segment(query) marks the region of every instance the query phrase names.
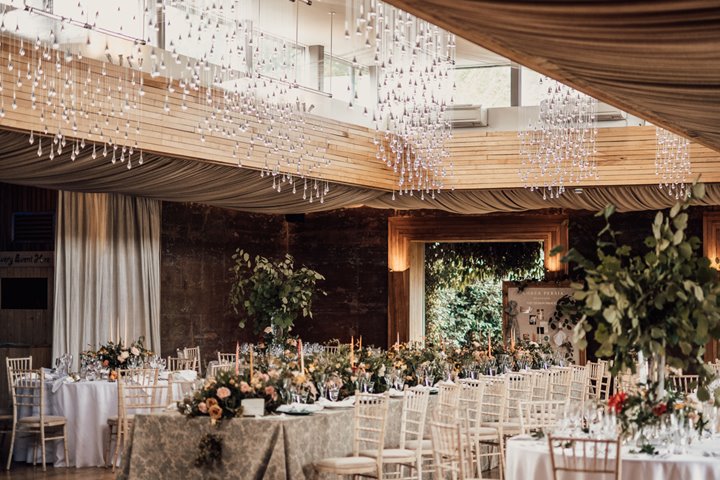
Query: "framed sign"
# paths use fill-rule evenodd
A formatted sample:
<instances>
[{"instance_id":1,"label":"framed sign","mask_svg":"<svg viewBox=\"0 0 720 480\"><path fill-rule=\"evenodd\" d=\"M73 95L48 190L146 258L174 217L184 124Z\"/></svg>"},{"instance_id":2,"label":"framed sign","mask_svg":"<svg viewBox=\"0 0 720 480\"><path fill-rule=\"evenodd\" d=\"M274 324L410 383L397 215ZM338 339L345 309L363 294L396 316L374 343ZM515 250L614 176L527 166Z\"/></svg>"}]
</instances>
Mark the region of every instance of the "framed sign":
<instances>
[{"instance_id":1,"label":"framed sign","mask_svg":"<svg viewBox=\"0 0 720 480\"><path fill-rule=\"evenodd\" d=\"M579 351L573 343L573 330L578 319L566 317L558 307L564 303L571 303L573 291L569 281L561 282L540 282L522 283L505 281L502 286L503 292L503 336L507 345L513 336L518 340L525 340L549 344L554 351L577 364L584 364L586 360L585 350Z\"/></svg>"}]
</instances>

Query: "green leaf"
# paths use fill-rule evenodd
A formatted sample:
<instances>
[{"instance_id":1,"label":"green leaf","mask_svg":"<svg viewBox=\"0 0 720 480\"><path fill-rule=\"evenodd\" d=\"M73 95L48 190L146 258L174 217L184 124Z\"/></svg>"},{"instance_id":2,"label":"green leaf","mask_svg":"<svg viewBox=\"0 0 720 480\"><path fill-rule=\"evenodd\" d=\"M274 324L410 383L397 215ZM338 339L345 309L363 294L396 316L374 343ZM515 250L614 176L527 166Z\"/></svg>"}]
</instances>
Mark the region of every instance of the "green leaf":
<instances>
[{"instance_id":1,"label":"green leaf","mask_svg":"<svg viewBox=\"0 0 720 480\"><path fill-rule=\"evenodd\" d=\"M669 215L672 219L673 218L680 212L681 204L682 203L678 202L674 204L670 211Z\"/></svg>"},{"instance_id":2,"label":"green leaf","mask_svg":"<svg viewBox=\"0 0 720 480\"><path fill-rule=\"evenodd\" d=\"M705 185L702 183L697 183L693 185L692 190L692 197L696 199L703 199L705 195Z\"/></svg>"}]
</instances>

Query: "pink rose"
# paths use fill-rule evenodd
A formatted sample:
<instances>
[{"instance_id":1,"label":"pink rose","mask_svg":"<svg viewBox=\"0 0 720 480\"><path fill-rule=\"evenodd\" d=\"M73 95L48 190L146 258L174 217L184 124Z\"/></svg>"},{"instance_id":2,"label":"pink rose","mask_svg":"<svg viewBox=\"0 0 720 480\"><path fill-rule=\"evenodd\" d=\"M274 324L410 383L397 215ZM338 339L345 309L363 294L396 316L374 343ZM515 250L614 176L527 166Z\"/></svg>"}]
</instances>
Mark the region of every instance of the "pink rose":
<instances>
[{"instance_id":1,"label":"pink rose","mask_svg":"<svg viewBox=\"0 0 720 480\"><path fill-rule=\"evenodd\" d=\"M216 394L219 399L224 399L230 396L231 394L230 390L226 387L219 387Z\"/></svg>"},{"instance_id":2,"label":"pink rose","mask_svg":"<svg viewBox=\"0 0 720 480\"><path fill-rule=\"evenodd\" d=\"M240 391L243 393L248 393L252 391L252 389L248 383L244 381L243 380L240 384Z\"/></svg>"},{"instance_id":3,"label":"pink rose","mask_svg":"<svg viewBox=\"0 0 720 480\"><path fill-rule=\"evenodd\" d=\"M207 406L205 402L200 402L198 405L198 410L202 413L204 414L207 413Z\"/></svg>"}]
</instances>

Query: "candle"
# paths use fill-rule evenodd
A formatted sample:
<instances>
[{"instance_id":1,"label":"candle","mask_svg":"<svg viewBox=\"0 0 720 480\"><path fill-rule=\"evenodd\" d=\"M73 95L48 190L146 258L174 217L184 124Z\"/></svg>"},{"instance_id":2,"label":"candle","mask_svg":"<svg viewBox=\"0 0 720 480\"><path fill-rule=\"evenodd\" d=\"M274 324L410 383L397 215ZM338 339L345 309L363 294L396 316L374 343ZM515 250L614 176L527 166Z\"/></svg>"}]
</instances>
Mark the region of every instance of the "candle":
<instances>
[{"instance_id":1,"label":"candle","mask_svg":"<svg viewBox=\"0 0 720 480\"><path fill-rule=\"evenodd\" d=\"M235 375L239 375L239 342L236 342L235 362Z\"/></svg>"},{"instance_id":2,"label":"candle","mask_svg":"<svg viewBox=\"0 0 720 480\"><path fill-rule=\"evenodd\" d=\"M362 354L362 336L360 336L359 341L359 353Z\"/></svg>"},{"instance_id":3,"label":"candle","mask_svg":"<svg viewBox=\"0 0 720 480\"><path fill-rule=\"evenodd\" d=\"M488 333L488 356L492 356L491 350L491 335L489 331Z\"/></svg>"},{"instance_id":4,"label":"candle","mask_svg":"<svg viewBox=\"0 0 720 480\"><path fill-rule=\"evenodd\" d=\"M511 350L515 350L515 339L514 328L513 331L511 333Z\"/></svg>"},{"instance_id":5,"label":"candle","mask_svg":"<svg viewBox=\"0 0 720 480\"><path fill-rule=\"evenodd\" d=\"M252 384L253 375L254 359L254 347L252 344L250 347L250 370L249 379L251 386Z\"/></svg>"},{"instance_id":6,"label":"candle","mask_svg":"<svg viewBox=\"0 0 720 480\"><path fill-rule=\"evenodd\" d=\"M396 346L400 347L399 346L400 342L399 337L399 332L397 332L396 342Z\"/></svg>"},{"instance_id":7,"label":"candle","mask_svg":"<svg viewBox=\"0 0 720 480\"><path fill-rule=\"evenodd\" d=\"M305 369L304 366L304 356L303 349L302 340L298 339L298 355L300 363L300 369L303 374Z\"/></svg>"},{"instance_id":8,"label":"candle","mask_svg":"<svg viewBox=\"0 0 720 480\"><path fill-rule=\"evenodd\" d=\"M352 368L354 365L354 336L351 336L350 349L350 364Z\"/></svg>"}]
</instances>

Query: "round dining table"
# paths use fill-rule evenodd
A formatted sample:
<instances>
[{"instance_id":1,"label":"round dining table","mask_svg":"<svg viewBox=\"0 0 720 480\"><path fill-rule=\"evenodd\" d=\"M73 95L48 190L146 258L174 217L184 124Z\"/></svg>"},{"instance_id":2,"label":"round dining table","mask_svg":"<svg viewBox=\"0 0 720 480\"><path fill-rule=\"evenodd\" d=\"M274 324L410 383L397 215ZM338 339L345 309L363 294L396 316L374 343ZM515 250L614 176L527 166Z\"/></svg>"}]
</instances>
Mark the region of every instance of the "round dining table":
<instances>
[{"instance_id":1,"label":"round dining table","mask_svg":"<svg viewBox=\"0 0 720 480\"><path fill-rule=\"evenodd\" d=\"M687 453L654 455L630 453L630 447L623 447L621 454L622 479L637 480L708 480L720 479L720 436L716 436L697 442L687 447ZM506 453L506 480L553 480L553 475L547 439L537 440L525 435L508 439Z\"/></svg>"},{"instance_id":2,"label":"round dining table","mask_svg":"<svg viewBox=\"0 0 720 480\"><path fill-rule=\"evenodd\" d=\"M64 458L62 441L48 442L46 452L47 462L57 466L92 467L105 465L104 451L109 433L107 419L118 414L117 383L105 380L83 381L73 382L62 382L55 384L51 381L46 382L46 414L65 416L67 423L67 442L69 459ZM13 457L15 461L32 462L33 440L28 437L18 437Z\"/></svg>"}]
</instances>

